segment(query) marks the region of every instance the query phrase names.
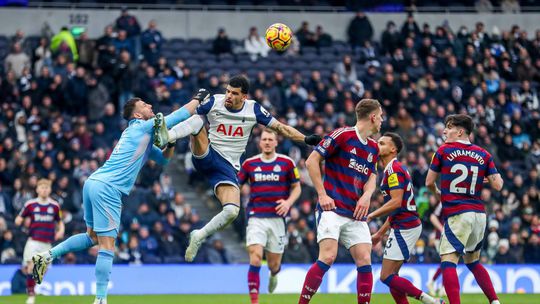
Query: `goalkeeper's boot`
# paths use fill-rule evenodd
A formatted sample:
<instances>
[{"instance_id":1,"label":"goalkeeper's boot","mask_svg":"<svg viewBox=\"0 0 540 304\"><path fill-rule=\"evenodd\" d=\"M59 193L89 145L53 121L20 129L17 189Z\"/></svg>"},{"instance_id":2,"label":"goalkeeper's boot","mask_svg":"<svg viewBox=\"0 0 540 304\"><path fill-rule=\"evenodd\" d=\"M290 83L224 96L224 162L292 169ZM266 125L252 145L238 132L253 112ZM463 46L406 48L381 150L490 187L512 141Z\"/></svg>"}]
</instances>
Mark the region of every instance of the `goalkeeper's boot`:
<instances>
[{"instance_id":1,"label":"goalkeeper's boot","mask_svg":"<svg viewBox=\"0 0 540 304\"><path fill-rule=\"evenodd\" d=\"M273 293L275 290L277 286L278 281L277 274L275 275L270 274L268 286L268 291L269 293Z\"/></svg>"},{"instance_id":2,"label":"goalkeeper's boot","mask_svg":"<svg viewBox=\"0 0 540 304\"><path fill-rule=\"evenodd\" d=\"M167 126L166 125L164 117L162 113L158 113L154 118L154 145L155 145L160 148L164 148L167 144L169 139Z\"/></svg>"},{"instance_id":3,"label":"goalkeeper's boot","mask_svg":"<svg viewBox=\"0 0 540 304\"><path fill-rule=\"evenodd\" d=\"M48 267L51 263L52 262L52 258L49 252L48 251L46 252L38 253L32 257L33 266L32 273L32 277L36 282L37 284L41 284L43 280L44 275L46 272Z\"/></svg>"},{"instance_id":4,"label":"goalkeeper's boot","mask_svg":"<svg viewBox=\"0 0 540 304\"><path fill-rule=\"evenodd\" d=\"M188 248L186 250L185 256L185 260L188 262L192 262L194 259L200 247L203 243L204 242L204 238L200 236L199 235L199 230L193 230L190 234L190 240Z\"/></svg>"}]
</instances>

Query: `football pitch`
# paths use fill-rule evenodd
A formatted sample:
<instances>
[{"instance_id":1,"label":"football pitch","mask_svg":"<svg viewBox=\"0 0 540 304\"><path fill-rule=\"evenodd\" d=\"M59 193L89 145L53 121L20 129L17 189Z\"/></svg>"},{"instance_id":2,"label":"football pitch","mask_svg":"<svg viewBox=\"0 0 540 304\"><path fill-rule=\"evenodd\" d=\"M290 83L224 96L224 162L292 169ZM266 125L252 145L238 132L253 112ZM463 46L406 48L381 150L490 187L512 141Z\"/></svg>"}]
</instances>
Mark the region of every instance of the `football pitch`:
<instances>
[{"instance_id":1,"label":"football pitch","mask_svg":"<svg viewBox=\"0 0 540 304\"><path fill-rule=\"evenodd\" d=\"M248 294L236 295L132 295L120 296L114 295L108 297L108 304L146 304L150 303L163 304L207 304L211 303L230 304L250 304ZM94 301L92 296L38 296L36 299L36 304L90 304ZM356 296L353 294L316 294L310 303L317 304L356 303ZM508 294L500 296L501 304L536 304L540 303L540 294ZM285 294L267 295L265 294L260 296L260 304L298 303L298 295L294 294ZM486 304L487 300L483 294L463 294L461 302L465 304ZM27 296L21 295L15 296L10 296L0 297L0 303L5 304L24 304ZM394 303L390 295L382 294L374 294L371 302L375 304L382 303L386 304ZM410 303L421 303L410 298Z\"/></svg>"}]
</instances>

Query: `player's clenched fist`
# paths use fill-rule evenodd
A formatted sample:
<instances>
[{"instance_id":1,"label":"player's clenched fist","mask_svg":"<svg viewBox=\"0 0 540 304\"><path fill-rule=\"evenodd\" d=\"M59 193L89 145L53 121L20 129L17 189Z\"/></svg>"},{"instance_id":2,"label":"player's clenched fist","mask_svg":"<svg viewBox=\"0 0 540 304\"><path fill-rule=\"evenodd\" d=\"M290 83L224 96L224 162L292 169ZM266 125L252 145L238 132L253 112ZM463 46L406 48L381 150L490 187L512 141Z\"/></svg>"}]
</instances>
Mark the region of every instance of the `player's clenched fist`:
<instances>
[{"instance_id":1,"label":"player's clenched fist","mask_svg":"<svg viewBox=\"0 0 540 304\"><path fill-rule=\"evenodd\" d=\"M319 196L319 204L324 211L329 211L335 209L335 204L333 199L327 195L321 195L323 196Z\"/></svg>"},{"instance_id":2,"label":"player's clenched fist","mask_svg":"<svg viewBox=\"0 0 540 304\"><path fill-rule=\"evenodd\" d=\"M200 104L202 104L206 102L210 97L210 92L207 90L203 88L200 88L196 94L192 99L198 100Z\"/></svg>"}]
</instances>

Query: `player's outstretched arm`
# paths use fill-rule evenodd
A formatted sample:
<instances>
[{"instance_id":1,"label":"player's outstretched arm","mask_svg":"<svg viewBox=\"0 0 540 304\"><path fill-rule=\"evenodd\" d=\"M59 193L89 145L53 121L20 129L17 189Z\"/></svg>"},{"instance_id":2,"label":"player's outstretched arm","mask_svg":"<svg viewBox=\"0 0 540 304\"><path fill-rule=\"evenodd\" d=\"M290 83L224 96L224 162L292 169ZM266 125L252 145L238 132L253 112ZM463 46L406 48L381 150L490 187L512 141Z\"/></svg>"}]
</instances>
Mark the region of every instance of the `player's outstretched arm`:
<instances>
[{"instance_id":1,"label":"player's outstretched arm","mask_svg":"<svg viewBox=\"0 0 540 304\"><path fill-rule=\"evenodd\" d=\"M167 128L170 128L185 120L190 117L195 113L198 106L203 103L207 101L210 97L210 92L205 89L199 89L197 93L193 96L192 100L181 108L173 112L165 117L165 121Z\"/></svg>"},{"instance_id":2,"label":"player's outstretched arm","mask_svg":"<svg viewBox=\"0 0 540 304\"><path fill-rule=\"evenodd\" d=\"M318 194L319 203L321 207L324 211L327 211L335 209L335 204L333 199L328 196L325 190L322 178L322 170L321 166L324 159L317 151L313 151L310 155L306 161L306 166L308 170L309 175Z\"/></svg>"},{"instance_id":3,"label":"player's outstretched arm","mask_svg":"<svg viewBox=\"0 0 540 304\"><path fill-rule=\"evenodd\" d=\"M282 123L277 120L273 120L275 121L269 126L269 128L286 137L292 140L297 142L301 142L305 143L309 145L317 145L322 139L319 135L310 135L306 136L293 127L287 125Z\"/></svg>"},{"instance_id":4,"label":"player's outstretched arm","mask_svg":"<svg viewBox=\"0 0 540 304\"><path fill-rule=\"evenodd\" d=\"M441 193L437 186L436 182L437 182L439 175L440 174L435 171L429 168L428 173L426 179L425 185L430 191L430 192L434 194L436 198L436 200L440 202L441 198Z\"/></svg>"}]
</instances>

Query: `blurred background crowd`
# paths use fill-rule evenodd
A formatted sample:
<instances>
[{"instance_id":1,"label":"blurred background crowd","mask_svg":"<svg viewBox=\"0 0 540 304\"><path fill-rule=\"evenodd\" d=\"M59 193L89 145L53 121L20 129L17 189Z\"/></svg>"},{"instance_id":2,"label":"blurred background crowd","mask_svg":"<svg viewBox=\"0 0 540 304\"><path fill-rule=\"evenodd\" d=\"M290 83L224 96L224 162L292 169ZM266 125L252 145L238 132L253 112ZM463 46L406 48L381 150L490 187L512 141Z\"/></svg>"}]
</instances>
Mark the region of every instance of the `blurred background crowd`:
<instances>
[{"instance_id":1,"label":"blurred background crowd","mask_svg":"<svg viewBox=\"0 0 540 304\"><path fill-rule=\"evenodd\" d=\"M33 197L38 177L47 177L53 181L53 198L60 203L67 236L83 231L81 190L85 179L105 162L126 124L118 112L129 98L137 96L152 104L155 112L170 112L186 103L197 88L203 87L220 94L231 75L243 72L251 78L250 97L265 106L274 116L305 133L325 134L339 127L355 125L354 105L362 98L376 98L383 104L385 113L384 131L398 132L405 140L406 148L400 156L412 175L418 209L423 220L424 230L412 256L412 263L438 263L436 234L429 219L437 203L423 186L432 155L442 143L443 119L449 113L468 113L476 123L473 141L491 152L505 181L505 188L500 192L484 189L482 194L490 218L482 258L486 263L540 263L540 103L537 90L540 79L540 30L529 34L516 25L509 28L487 28L479 21L474 28L447 24L418 24L411 14L402 25L389 21L381 37L374 37L369 17L359 11L347 27L348 41L334 41L321 25L305 22L295 30L294 44L283 54L270 51L254 26L244 40L229 39L225 28L218 30L217 38L209 40L163 37L155 20L144 26L128 10L124 10L98 40L92 40L84 33L75 36L67 27L55 32L44 29L42 37L28 37L20 30L10 37L0 37L0 151L0 263L20 263L27 230L14 227L13 220L27 200ZM142 169L134 191L124 202L116 263L182 263L190 231L203 226L204 220L183 193L174 190L172 174L184 175L192 188L205 194L208 190L203 177L197 175L189 161L188 139L177 144L177 163L169 168L163 168L150 161ZM285 263L310 263L316 259L318 252L315 229L316 195L304 164L310 148L281 139L278 151L295 159L301 174L302 195L290 213L287 228L289 238L284 257ZM219 237L209 241L198 261L205 263L235 263ZM95 263L97 248L84 252L66 255L60 263ZM257 142L261 129L256 128L246 152L247 157L258 153ZM239 243L245 238L245 219L243 215L234 224ZM373 248L373 263L381 262L383 249L381 243ZM337 262L353 262L341 247ZM382 204L382 195L375 194L371 206L374 210ZM242 189L243 204L249 199L249 187ZM371 231L376 232L382 221L370 222Z\"/></svg>"}]
</instances>

